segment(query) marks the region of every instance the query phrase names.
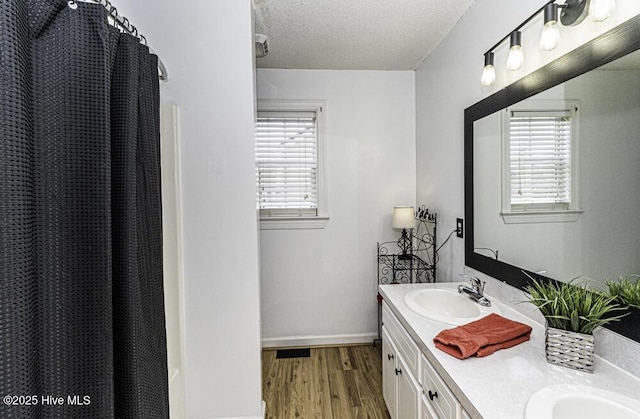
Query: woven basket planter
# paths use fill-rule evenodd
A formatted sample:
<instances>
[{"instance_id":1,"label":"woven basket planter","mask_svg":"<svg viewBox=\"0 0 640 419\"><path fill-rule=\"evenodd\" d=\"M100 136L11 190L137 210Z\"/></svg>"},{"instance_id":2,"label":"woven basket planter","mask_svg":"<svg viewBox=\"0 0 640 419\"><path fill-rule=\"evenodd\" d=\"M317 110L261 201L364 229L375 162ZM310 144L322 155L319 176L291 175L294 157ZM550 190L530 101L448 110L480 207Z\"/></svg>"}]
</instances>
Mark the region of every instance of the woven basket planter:
<instances>
[{"instance_id":1,"label":"woven basket planter","mask_svg":"<svg viewBox=\"0 0 640 419\"><path fill-rule=\"evenodd\" d=\"M547 325L545 335L545 349L547 362L561 366L591 373L593 372L594 344L594 339L593 335L580 333L553 328Z\"/></svg>"}]
</instances>

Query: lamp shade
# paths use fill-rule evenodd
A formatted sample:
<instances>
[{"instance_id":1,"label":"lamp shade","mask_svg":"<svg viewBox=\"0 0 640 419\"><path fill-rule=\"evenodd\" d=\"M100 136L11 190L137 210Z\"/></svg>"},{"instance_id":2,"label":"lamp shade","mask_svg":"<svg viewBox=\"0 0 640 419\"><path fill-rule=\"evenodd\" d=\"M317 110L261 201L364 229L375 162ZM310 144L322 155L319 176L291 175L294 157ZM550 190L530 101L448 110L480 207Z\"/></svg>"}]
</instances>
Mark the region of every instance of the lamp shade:
<instances>
[{"instance_id":1,"label":"lamp shade","mask_svg":"<svg viewBox=\"0 0 640 419\"><path fill-rule=\"evenodd\" d=\"M414 213L414 208L410 206L393 206L392 225L393 229L410 229L415 228L416 224Z\"/></svg>"}]
</instances>

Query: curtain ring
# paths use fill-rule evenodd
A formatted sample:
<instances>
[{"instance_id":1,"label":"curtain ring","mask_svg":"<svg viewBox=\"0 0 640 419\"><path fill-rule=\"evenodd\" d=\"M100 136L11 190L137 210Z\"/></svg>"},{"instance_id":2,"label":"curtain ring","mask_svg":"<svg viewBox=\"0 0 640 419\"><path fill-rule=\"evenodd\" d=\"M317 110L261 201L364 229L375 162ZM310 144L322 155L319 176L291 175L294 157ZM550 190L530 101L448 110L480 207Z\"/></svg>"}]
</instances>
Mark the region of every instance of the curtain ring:
<instances>
[{"instance_id":1,"label":"curtain ring","mask_svg":"<svg viewBox=\"0 0 640 419\"><path fill-rule=\"evenodd\" d=\"M69 0L67 4L70 9L75 10L78 8L78 5L75 0Z\"/></svg>"},{"instance_id":2,"label":"curtain ring","mask_svg":"<svg viewBox=\"0 0 640 419\"><path fill-rule=\"evenodd\" d=\"M147 46L148 44L147 45L147 40L145 36L141 34L140 33L139 37L143 45Z\"/></svg>"}]
</instances>

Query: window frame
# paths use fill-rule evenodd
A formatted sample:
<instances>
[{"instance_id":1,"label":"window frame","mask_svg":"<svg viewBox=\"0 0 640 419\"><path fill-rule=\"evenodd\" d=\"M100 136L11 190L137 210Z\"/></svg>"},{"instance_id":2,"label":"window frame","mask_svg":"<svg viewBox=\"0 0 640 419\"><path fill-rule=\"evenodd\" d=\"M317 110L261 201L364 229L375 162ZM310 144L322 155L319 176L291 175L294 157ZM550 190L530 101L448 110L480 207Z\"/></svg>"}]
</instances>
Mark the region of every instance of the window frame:
<instances>
[{"instance_id":1,"label":"window frame","mask_svg":"<svg viewBox=\"0 0 640 419\"><path fill-rule=\"evenodd\" d=\"M313 229L324 229L329 219L327 193L326 170L326 100L295 100L273 99L257 99L256 124L258 112L315 112L316 118L317 178L317 208L316 215L294 215L291 209L282 211L257 208L261 230ZM258 195L258 183L256 177L256 198ZM255 134L254 136L254 149L255 147ZM279 211L283 215L277 215ZM271 214L267 214L270 210Z\"/></svg>"},{"instance_id":2,"label":"window frame","mask_svg":"<svg viewBox=\"0 0 640 419\"><path fill-rule=\"evenodd\" d=\"M501 135L502 151L501 161L502 169L502 210L500 214L506 224L558 222L575 222L583 211L580 209L579 176L580 112L580 102L576 100L556 99L558 100L530 100L513 105L505 109L502 113L502 131ZM567 209L557 208L552 204L546 205L532 205L532 209L524 209L514 210L511 200L510 139L510 121L512 112L535 112L546 113L569 112L571 116L571 123L572 129L570 157L570 201Z\"/></svg>"}]
</instances>

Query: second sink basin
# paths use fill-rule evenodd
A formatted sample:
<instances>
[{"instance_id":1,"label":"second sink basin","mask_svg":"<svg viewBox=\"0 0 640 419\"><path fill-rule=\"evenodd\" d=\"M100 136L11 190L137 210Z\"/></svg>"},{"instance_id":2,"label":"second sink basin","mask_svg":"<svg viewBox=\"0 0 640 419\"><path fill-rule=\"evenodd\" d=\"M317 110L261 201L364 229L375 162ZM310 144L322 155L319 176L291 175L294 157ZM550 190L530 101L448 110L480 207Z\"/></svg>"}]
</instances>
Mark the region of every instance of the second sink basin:
<instances>
[{"instance_id":1,"label":"second sink basin","mask_svg":"<svg viewBox=\"0 0 640 419\"><path fill-rule=\"evenodd\" d=\"M423 288L406 292L404 299L407 306L417 313L428 318L450 324L457 325L461 325L481 318L491 313L500 313L500 310L493 299L491 307L485 307L458 292L457 289L445 288Z\"/></svg>"},{"instance_id":2,"label":"second sink basin","mask_svg":"<svg viewBox=\"0 0 640 419\"><path fill-rule=\"evenodd\" d=\"M627 419L640 419L640 401L631 399L625 396L604 390L581 385L557 385L543 388L532 395L525 408L525 419L600 419L604 418Z\"/></svg>"}]
</instances>

